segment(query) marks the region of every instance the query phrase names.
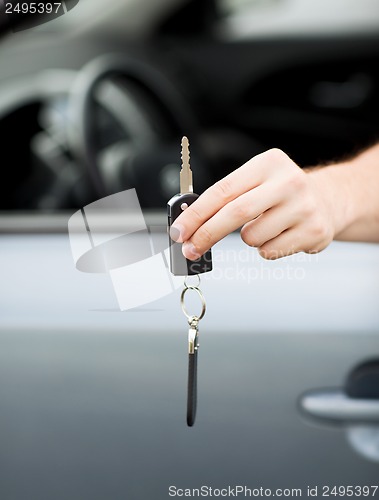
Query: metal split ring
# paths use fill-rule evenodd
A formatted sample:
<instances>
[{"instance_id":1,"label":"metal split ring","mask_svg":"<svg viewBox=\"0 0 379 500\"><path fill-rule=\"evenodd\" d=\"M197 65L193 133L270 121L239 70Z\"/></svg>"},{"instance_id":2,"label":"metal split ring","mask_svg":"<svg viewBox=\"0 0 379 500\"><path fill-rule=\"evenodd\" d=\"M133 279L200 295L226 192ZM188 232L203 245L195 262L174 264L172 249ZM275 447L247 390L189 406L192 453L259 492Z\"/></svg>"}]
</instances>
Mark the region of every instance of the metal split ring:
<instances>
[{"instance_id":1,"label":"metal split ring","mask_svg":"<svg viewBox=\"0 0 379 500\"><path fill-rule=\"evenodd\" d=\"M201 280L199 275L194 275L192 276L186 276L184 280L184 284L185 288L189 288L193 287L195 288L199 288ZM193 284L191 285L188 284L187 281L190 277L193 277L198 279L198 281L196 285Z\"/></svg>"},{"instance_id":2,"label":"metal split ring","mask_svg":"<svg viewBox=\"0 0 379 500\"><path fill-rule=\"evenodd\" d=\"M193 318L196 318L198 322L199 321L204 317L206 310L206 304L205 299L203 294L199 288L194 286L186 286L183 290L181 294L181 304L182 310L184 314L187 318L189 320ZM202 307L201 312L199 316L190 315L187 310L185 304L185 296L188 290L192 290L196 292L200 298Z\"/></svg>"}]
</instances>

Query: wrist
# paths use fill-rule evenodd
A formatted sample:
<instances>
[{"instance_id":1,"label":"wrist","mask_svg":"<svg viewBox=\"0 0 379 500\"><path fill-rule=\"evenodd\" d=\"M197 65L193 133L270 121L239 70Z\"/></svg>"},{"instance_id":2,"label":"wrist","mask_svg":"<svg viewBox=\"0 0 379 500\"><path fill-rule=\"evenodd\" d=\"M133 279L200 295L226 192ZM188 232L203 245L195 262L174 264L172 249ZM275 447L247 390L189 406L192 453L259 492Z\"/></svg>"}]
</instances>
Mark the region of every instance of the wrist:
<instances>
[{"instance_id":1,"label":"wrist","mask_svg":"<svg viewBox=\"0 0 379 500\"><path fill-rule=\"evenodd\" d=\"M343 232L359 218L359 207L356 203L354 197L355 170L351 162L346 162L307 170L307 175L309 175L313 182L317 191L317 195L324 205L326 210L328 221L331 226L333 234L333 239Z\"/></svg>"}]
</instances>

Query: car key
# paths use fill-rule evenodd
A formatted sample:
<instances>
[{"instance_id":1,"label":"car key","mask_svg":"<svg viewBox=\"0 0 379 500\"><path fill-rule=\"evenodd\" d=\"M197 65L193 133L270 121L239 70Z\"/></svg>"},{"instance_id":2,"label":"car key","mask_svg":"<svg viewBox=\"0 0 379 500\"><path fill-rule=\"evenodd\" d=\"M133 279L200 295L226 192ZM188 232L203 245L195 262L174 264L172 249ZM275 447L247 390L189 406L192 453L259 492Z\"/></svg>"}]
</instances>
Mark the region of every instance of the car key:
<instances>
[{"instance_id":1,"label":"car key","mask_svg":"<svg viewBox=\"0 0 379 500\"><path fill-rule=\"evenodd\" d=\"M193 193L193 188L192 171L190 165L190 160L189 143L187 137L183 137L181 145L182 147L182 167L180 173L180 192L170 199L167 206L168 210L168 229L170 230L171 226L178 216L198 198L197 194ZM170 236L170 270L173 275L178 276L185 276L201 274L212 270L212 254L210 249L201 257L194 261L186 259L182 253L182 244L175 242Z\"/></svg>"}]
</instances>

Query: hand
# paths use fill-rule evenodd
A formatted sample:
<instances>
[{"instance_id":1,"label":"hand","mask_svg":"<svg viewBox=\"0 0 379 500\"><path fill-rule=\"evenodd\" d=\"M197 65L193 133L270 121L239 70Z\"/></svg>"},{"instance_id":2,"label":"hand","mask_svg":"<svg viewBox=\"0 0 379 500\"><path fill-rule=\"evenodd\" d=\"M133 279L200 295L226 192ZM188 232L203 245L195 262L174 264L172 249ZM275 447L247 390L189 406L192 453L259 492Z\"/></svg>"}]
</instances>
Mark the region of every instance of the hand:
<instances>
[{"instance_id":1,"label":"hand","mask_svg":"<svg viewBox=\"0 0 379 500\"><path fill-rule=\"evenodd\" d=\"M301 170L283 151L272 149L254 157L245 164L209 188L177 218L171 230L171 236L175 241L183 242L183 253L189 260L196 260L217 242L230 233L241 227L241 237L248 246L257 247L261 256L268 259L274 259L302 251L310 253L321 251L332 241L336 232L334 217L333 195L329 184L324 178Z\"/></svg>"}]
</instances>

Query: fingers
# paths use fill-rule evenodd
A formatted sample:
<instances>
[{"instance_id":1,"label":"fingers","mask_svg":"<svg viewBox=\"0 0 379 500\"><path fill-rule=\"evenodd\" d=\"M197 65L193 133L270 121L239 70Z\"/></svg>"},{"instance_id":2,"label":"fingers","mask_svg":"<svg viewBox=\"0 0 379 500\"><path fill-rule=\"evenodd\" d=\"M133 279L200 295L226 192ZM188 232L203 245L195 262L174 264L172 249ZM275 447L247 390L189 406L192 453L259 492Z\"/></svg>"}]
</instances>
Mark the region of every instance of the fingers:
<instances>
[{"instance_id":1,"label":"fingers","mask_svg":"<svg viewBox=\"0 0 379 500\"><path fill-rule=\"evenodd\" d=\"M171 236L178 242L182 242L187 240L208 220L226 205L242 195L262 184L273 168L277 167L279 163L288 162L289 157L279 150L271 150L256 156L239 168L212 186L207 190L189 207L177 218L172 227Z\"/></svg>"},{"instance_id":2,"label":"fingers","mask_svg":"<svg viewBox=\"0 0 379 500\"><path fill-rule=\"evenodd\" d=\"M282 203L272 208L271 208L257 218L245 224L241 230L241 239L248 245L254 247L260 247L265 243L280 235L283 232L293 227L300 222L299 214L296 210L296 205L284 207Z\"/></svg>"},{"instance_id":3,"label":"fingers","mask_svg":"<svg viewBox=\"0 0 379 500\"><path fill-rule=\"evenodd\" d=\"M189 259L194 260L198 258L216 243L227 235L258 216L273 206L280 202L281 196L280 190L272 187L272 183L268 183L259 186L252 190L248 191L224 206L212 217L208 220L192 235L190 239L183 244L183 254Z\"/></svg>"},{"instance_id":4,"label":"fingers","mask_svg":"<svg viewBox=\"0 0 379 500\"><path fill-rule=\"evenodd\" d=\"M241 237L247 244L258 248L261 255L268 259L274 259L302 251L309 252L318 252L327 246L333 238L333 229L329 220L331 212L319 192L318 186L311 182L308 175L301 170L287 155L279 150L271 150L257 156L210 188L179 216L172 228L173 232L180 233L180 238L171 237L179 242L183 242L183 253L188 259L196 260L223 237L242 226Z\"/></svg>"},{"instance_id":5,"label":"fingers","mask_svg":"<svg viewBox=\"0 0 379 500\"><path fill-rule=\"evenodd\" d=\"M258 246L258 250L261 256L267 259L272 260L291 255L298 252L317 253L327 247L331 240L330 232L327 226L319 223L310 225L306 222L295 225L281 233L276 237Z\"/></svg>"},{"instance_id":6,"label":"fingers","mask_svg":"<svg viewBox=\"0 0 379 500\"><path fill-rule=\"evenodd\" d=\"M292 228L283 232L276 237L264 243L262 246L258 247L259 254L264 258L270 260L274 260L294 254L303 250L303 242L301 238L299 238L299 233L296 228Z\"/></svg>"}]
</instances>

